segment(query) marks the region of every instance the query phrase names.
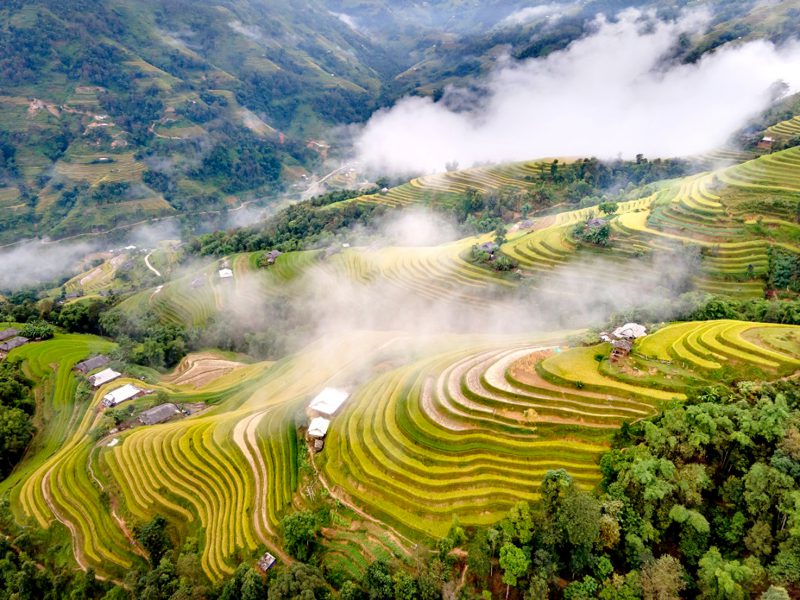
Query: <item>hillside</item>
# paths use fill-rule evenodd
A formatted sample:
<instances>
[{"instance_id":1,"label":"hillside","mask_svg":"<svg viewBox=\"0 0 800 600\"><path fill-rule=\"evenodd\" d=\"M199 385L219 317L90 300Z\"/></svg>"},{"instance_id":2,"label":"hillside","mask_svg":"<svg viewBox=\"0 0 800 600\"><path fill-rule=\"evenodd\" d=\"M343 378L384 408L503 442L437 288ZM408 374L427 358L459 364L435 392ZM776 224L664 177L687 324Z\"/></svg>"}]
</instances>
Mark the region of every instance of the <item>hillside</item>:
<instances>
[{"instance_id":1,"label":"hillside","mask_svg":"<svg viewBox=\"0 0 800 600\"><path fill-rule=\"evenodd\" d=\"M567 3L513 0L212 0L7 0L0 13L0 600L542 600L787 600L800 597L800 95L787 65L800 64L800 45L742 44L754 40L785 42L795 35L800 2L591 0ZM443 173L369 173L365 151L351 160L361 122L411 107L410 147L381 134L376 145L422 155L442 140L466 146L483 137L440 135L434 116L480 127L482 87L497 65L552 53L583 37L589 42L528 66L567 72L574 53L589 55L572 76L529 80L520 61L496 76L563 86L564 137L591 136L605 99L669 125L676 93L701 117L735 108L734 92L761 97L722 146L712 124L690 133L709 142L690 156L525 154L531 140L518 125L528 102L503 104L502 120L521 141L522 152L475 161L447 159ZM637 80L716 83L711 99L679 85L650 87L606 77L596 63L612 45L619 61L645 65ZM630 129L627 114L604 123L626 133ZM656 47L657 64L630 52ZM739 65L763 66L745 83ZM670 125L642 134L660 143ZM529 110L537 129L550 112ZM597 98L579 92L588 80ZM26 243L26 236L63 238Z\"/></svg>"},{"instance_id":2,"label":"hillside","mask_svg":"<svg viewBox=\"0 0 800 600\"><path fill-rule=\"evenodd\" d=\"M202 570L212 581L233 573L237 557L265 547L282 556L277 540L282 515L289 509L313 505L312 487L321 485L343 503L343 522L326 530L324 542L332 561L345 546L368 554L370 537L358 538L345 508L352 505L382 523L390 552L402 558L414 542L446 535L454 514L466 526L492 524L519 500L537 500L540 491L533 485L548 469L567 468L581 488L589 489L598 482L597 455L609 447L612 431L623 421L652 415L663 402L682 398L689 387L747 376L773 380L800 367L799 328L727 321L670 326L642 339L629 363L622 366L607 361L607 345L569 348L562 333L536 336L431 338L423 342L387 334L351 334L328 339L275 364L235 365L197 387L178 378L152 378L144 385L182 405L206 403L208 410L158 426L135 425L117 433L98 404L110 387L103 386L77 405L69 401L78 381L69 369L92 352L108 352L108 344L87 336L60 336L13 351L11 359L21 360L26 374L37 381L54 380L43 405L48 417L27 457L0 489L11 496L14 515L46 527L58 520L68 529L78 564L115 577L143 560L140 546L130 544L128 523L141 522L156 512L168 516L182 534L200 536ZM295 415L323 385L332 383L353 390L345 410L335 419L323 452L312 459L320 481L309 479L305 442L295 436ZM135 412L158 401L146 397L128 408ZM414 363L401 364L409 351L420 357ZM53 357L66 376L55 377ZM365 371L364 354L373 355Z\"/></svg>"},{"instance_id":3,"label":"hillside","mask_svg":"<svg viewBox=\"0 0 800 600\"><path fill-rule=\"evenodd\" d=\"M0 200L6 209L0 217L0 246L27 236L65 237L109 230L157 218L224 212L249 200L274 197L279 191L305 189L305 176L321 170L326 157L340 152L332 126L364 122L374 111L409 93L439 96L447 85L464 85L495 67L497 57L509 50L517 59L544 56L587 34L595 14L644 3L595 1L571 8L552 24L544 10L522 20L510 19L525 3L506 1L491 3L412 3L401 10L381 2L263 2L248 0L221 3L149 2L36 1L4 3L0 10L3 31L0 64ZM707 35L688 41L680 60L692 60L729 39L765 37L781 41L792 3L784 3L765 20L745 6L721 12Z\"/></svg>"}]
</instances>

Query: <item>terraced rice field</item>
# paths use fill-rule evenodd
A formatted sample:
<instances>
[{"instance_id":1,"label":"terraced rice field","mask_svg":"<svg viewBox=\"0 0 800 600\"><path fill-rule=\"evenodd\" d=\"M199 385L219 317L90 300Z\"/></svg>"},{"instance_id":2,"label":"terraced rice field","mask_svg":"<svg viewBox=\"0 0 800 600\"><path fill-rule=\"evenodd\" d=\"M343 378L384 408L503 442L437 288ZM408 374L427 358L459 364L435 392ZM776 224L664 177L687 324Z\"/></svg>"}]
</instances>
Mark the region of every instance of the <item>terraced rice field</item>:
<instances>
[{"instance_id":1,"label":"terraced rice field","mask_svg":"<svg viewBox=\"0 0 800 600\"><path fill-rule=\"evenodd\" d=\"M78 383L71 366L91 354L111 351L112 344L91 336L62 336L15 350L11 358L24 359L26 372L41 383L44 422L33 449L0 490L11 493L14 514L45 527L58 520L69 530L78 564L115 578L143 560L141 549L130 541L130 528L156 514L165 514L181 533L201 539L201 565L212 581L232 572L243 556L253 556L265 546L282 559L278 525L283 514L305 502L298 469L300 453L307 452L296 431L296 418L310 398L326 385L348 387L354 393L334 420L323 452L314 458L325 486L346 505L336 525L324 533L333 568L362 572L366 558L403 557L414 542L445 534L455 513L464 524L493 523L518 499L537 499L536 484L549 469L566 468L583 488L591 488L600 478L596 462L618 424L649 416L662 402L682 398L687 378L701 380L724 365L730 377L756 369L769 380L800 368L800 328L725 321L671 325L638 341L630 367L642 366L643 380L595 358L608 353L608 345L568 349L562 335L486 337L448 336L420 339L393 333L354 333L323 339L298 354L275 363L213 365L196 356L172 376L148 387L166 392L174 403L205 402L210 408L191 417L154 426L141 426L96 440L89 434L103 417L99 402L107 388L75 401ZM203 369L217 371L200 381ZM656 375L650 364L661 364Z\"/></svg>"},{"instance_id":2,"label":"terraced rice field","mask_svg":"<svg viewBox=\"0 0 800 600\"><path fill-rule=\"evenodd\" d=\"M788 139L800 136L800 116L796 116L791 119L778 123L770 127L766 130L766 134L774 138L779 138Z\"/></svg>"},{"instance_id":3,"label":"terraced rice field","mask_svg":"<svg viewBox=\"0 0 800 600\"><path fill-rule=\"evenodd\" d=\"M505 188L522 188L530 186L530 179L539 175L545 167L545 162L537 161L496 166L479 167L453 172L443 173L416 178L405 184L392 188L387 192L362 196L349 201L379 204L394 208L416 204L428 204L434 201L445 206L455 202L459 196L471 189L481 192L490 192Z\"/></svg>"},{"instance_id":4,"label":"terraced rice field","mask_svg":"<svg viewBox=\"0 0 800 600\"><path fill-rule=\"evenodd\" d=\"M135 159L133 153L121 153L106 156L114 162L97 162L101 155L72 156L70 161L60 160L55 167L57 173L75 181L85 181L95 186L103 182L110 183L139 180L145 168L144 164Z\"/></svg>"},{"instance_id":5,"label":"terraced rice field","mask_svg":"<svg viewBox=\"0 0 800 600\"><path fill-rule=\"evenodd\" d=\"M641 340L636 351L670 363L662 374L638 381L597 362L595 355L608 356L608 346L567 349L556 340L512 341L457 349L384 373L360 387L334 421L323 452L316 460L335 494L377 516L405 535L445 535L454 513L464 525L493 523L519 499L536 500L536 484L549 469L566 468L581 486L592 487L599 477L595 459L607 446L610 434L621 422L637 420L653 414L660 403L683 398L681 379L703 377L711 366L707 355L724 356L733 369L759 368L769 379L800 367L800 347L789 353L746 340L745 333L762 329L749 323L725 321L673 325ZM800 327L778 327L784 336L800 334ZM642 357L647 366L641 373L652 372L652 364ZM686 339L701 346L684 349Z\"/></svg>"}]
</instances>

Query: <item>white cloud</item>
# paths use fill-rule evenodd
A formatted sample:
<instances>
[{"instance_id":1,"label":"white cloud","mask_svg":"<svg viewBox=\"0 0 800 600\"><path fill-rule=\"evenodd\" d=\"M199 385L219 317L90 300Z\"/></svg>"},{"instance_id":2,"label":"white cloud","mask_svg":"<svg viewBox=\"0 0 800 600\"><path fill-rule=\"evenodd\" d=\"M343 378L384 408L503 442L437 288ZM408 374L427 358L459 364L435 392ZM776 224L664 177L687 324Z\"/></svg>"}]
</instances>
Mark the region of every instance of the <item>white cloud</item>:
<instances>
[{"instance_id":1,"label":"white cloud","mask_svg":"<svg viewBox=\"0 0 800 600\"><path fill-rule=\"evenodd\" d=\"M336 17L347 26L351 29L355 31L360 32L360 28L356 20L351 16L344 13L337 13L331 11L330 14Z\"/></svg>"},{"instance_id":2,"label":"white cloud","mask_svg":"<svg viewBox=\"0 0 800 600\"><path fill-rule=\"evenodd\" d=\"M500 26L502 27L526 24L543 17L558 17L562 16L565 11L575 5L573 4L546 3L541 5L528 7L523 8L512 13L500 22Z\"/></svg>"},{"instance_id":3,"label":"white cloud","mask_svg":"<svg viewBox=\"0 0 800 600\"><path fill-rule=\"evenodd\" d=\"M800 46L796 43L779 48L768 42L758 41L722 47L694 64L664 64L664 58L683 33L698 32L708 18L695 12L673 22L652 22L652 16L633 10L623 12L615 23L599 17L595 33L546 58L504 63L483 82L482 93L471 95L473 109L464 111L464 90L447 93L458 97L459 111L451 110L446 102L434 103L428 98L411 97L401 100L393 108L374 114L355 143L360 162L376 170L398 172L443 170L445 163L456 159L463 167L479 162L524 160L548 156L594 155L605 158L642 152L651 157L687 155L708 151L724 143L731 134L770 103L772 84L782 78L794 90L800 89Z\"/></svg>"}]
</instances>

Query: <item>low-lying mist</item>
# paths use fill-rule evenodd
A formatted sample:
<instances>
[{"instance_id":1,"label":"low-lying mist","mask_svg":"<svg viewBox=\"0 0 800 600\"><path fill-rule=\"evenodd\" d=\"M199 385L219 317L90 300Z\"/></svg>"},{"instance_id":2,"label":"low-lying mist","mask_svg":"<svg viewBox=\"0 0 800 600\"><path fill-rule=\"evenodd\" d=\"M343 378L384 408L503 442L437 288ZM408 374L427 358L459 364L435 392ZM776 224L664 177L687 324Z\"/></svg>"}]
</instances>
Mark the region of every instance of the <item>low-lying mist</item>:
<instances>
[{"instance_id":1,"label":"low-lying mist","mask_svg":"<svg viewBox=\"0 0 800 600\"><path fill-rule=\"evenodd\" d=\"M511 285L478 284L463 273L463 263L437 260L446 251L437 245L451 237L456 228L440 216L417 210L396 214L382 223L380 230L364 240L393 239L393 246L370 245L348 248L332 247L291 283L265 284L262 271L238 276L227 294L223 318L228 328L246 331L267 330L284 339L283 350L294 351L324 337L356 331L394 331L413 336L445 334L523 334L604 326L611 316L622 314L642 305L657 306L660 319L673 318L682 308L673 301L689 289L698 266L695 256L682 250L635 259L636 276L630 276L631 265L609 258L580 256L571 264L540 275L525 275Z\"/></svg>"},{"instance_id":2,"label":"low-lying mist","mask_svg":"<svg viewBox=\"0 0 800 600\"><path fill-rule=\"evenodd\" d=\"M767 41L733 42L724 45L694 63L684 64L668 59L681 44L706 29L711 16L703 10L692 11L673 21L659 21L650 13L632 9L620 13L614 21L598 15L594 33L547 57L522 61L501 59L491 74L468 89L449 87L441 101L411 96L372 116L355 142L358 161L378 173L442 171L448 162L457 161L463 168L477 163L525 160L547 156L632 157L639 152L652 157L674 157L703 153L723 145L731 135L774 101L779 81L794 91L800 89L800 45L796 42L778 47Z\"/></svg>"}]
</instances>

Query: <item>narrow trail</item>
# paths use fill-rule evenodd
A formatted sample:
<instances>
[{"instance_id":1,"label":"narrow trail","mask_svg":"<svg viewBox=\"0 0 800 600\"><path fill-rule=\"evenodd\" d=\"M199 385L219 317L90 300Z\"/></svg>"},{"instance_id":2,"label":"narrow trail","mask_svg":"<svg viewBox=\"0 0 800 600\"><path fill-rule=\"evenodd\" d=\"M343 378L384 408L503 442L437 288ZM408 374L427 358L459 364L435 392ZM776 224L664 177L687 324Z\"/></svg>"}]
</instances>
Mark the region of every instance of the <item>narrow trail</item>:
<instances>
[{"instance_id":1,"label":"narrow trail","mask_svg":"<svg viewBox=\"0 0 800 600\"><path fill-rule=\"evenodd\" d=\"M260 421L267 411L260 411L242 419L236 426L233 433L234 442L242 452L250 467L254 477L254 485L255 495L254 500L253 523L257 537L268 546L271 552L278 557L286 564L291 564L292 560L285 552L272 541L276 538L276 534L270 527L267 512L267 472L266 465L258 449L257 440L257 428Z\"/></svg>"},{"instance_id":2,"label":"narrow trail","mask_svg":"<svg viewBox=\"0 0 800 600\"><path fill-rule=\"evenodd\" d=\"M320 471L315 462L313 453L309 451L310 462L318 479L331 497L339 501L350 509L364 519L378 525L408 556L413 556L413 551L418 545L387 524L373 517L355 505L346 495L338 493L328 483Z\"/></svg>"},{"instance_id":3,"label":"narrow trail","mask_svg":"<svg viewBox=\"0 0 800 600\"><path fill-rule=\"evenodd\" d=\"M150 256L152 255L154 251L149 252L144 258L144 261L148 269L154 273L159 277L163 277L162 276L161 272L154 267L152 265L149 260Z\"/></svg>"}]
</instances>

